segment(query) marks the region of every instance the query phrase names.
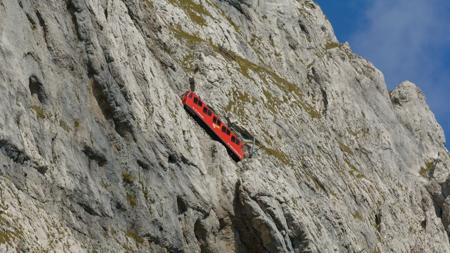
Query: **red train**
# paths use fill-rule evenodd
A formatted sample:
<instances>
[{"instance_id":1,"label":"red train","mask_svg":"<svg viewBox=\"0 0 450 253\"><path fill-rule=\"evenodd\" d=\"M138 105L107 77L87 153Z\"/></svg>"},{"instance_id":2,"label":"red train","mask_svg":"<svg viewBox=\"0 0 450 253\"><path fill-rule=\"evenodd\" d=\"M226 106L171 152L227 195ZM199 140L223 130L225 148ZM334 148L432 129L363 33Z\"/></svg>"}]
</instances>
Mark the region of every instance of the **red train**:
<instances>
[{"instance_id":1,"label":"red train","mask_svg":"<svg viewBox=\"0 0 450 253\"><path fill-rule=\"evenodd\" d=\"M186 91L182 96L182 102L186 110L187 110L201 121L207 128L211 132L224 144L231 153L232 157L237 161L242 161L245 157L244 144L230 128L226 124L222 122L219 118L200 98L197 94L191 91Z\"/></svg>"}]
</instances>

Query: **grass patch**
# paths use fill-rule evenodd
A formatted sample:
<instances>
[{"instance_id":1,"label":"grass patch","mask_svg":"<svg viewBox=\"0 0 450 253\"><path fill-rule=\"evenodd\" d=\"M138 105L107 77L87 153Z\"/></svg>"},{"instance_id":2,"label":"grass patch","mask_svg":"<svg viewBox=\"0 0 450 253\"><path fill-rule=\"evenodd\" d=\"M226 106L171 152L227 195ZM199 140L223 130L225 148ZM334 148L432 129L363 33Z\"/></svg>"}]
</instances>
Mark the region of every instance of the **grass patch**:
<instances>
[{"instance_id":1,"label":"grass patch","mask_svg":"<svg viewBox=\"0 0 450 253\"><path fill-rule=\"evenodd\" d=\"M14 240L21 239L23 236L23 232L20 230L15 229L17 228L13 228L9 225L12 225L2 217L0 215L0 225L5 225L11 229L13 230L6 231L4 230L0 231L0 245L4 244L8 244Z\"/></svg>"},{"instance_id":2,"label":"grass patch","mask_svg":"<svg viewBox=\"0 0 450 253\"><path fill-rule=\"evenodd\" d=\"M125 184L133 184L134 180L134 178L128 171L124 171L123 173L122 171L122 179Z\"/></svg>"},{"instance_id":3,"label":"grass patch","mask_svg":"<svg viewBox=\"0 0 450 253\"><path fill-rule=\"evenodd\" d=\"M135 194L133 193L127 193L127 200L129 205L134 208L135 207L137 206L137 199Z\"/></svg>"},{"instance_id":4,"label":"grass patch","mask_svg":"<svg viewBox=\"0 0 450 253\"><path fill-rule=\"evenodd\" d=\"M7 232L2 231L1 233L0 231L0 245L9 243L10 242L16 238L16 236L14 232L6 231Z\"/></svg>"},{"instance_id":5,"label":"grass patch","mask_svg":"<svg viewBox=\"0 0 450 253\"><path fill-rule=\"evenodd\" d=\"M267 67L256 64L233 52L215 44L211 41L205 40L195 34L191 34L182 30L180 26L170 28L176 38L180 40L184 40L190 47L200 43L205 43L211 47L214 51L222 56L225 60L236 63L239 67L239 71L243 76L256 82L256 80L251 77L250 72L257 74L266 85L269 85L269 80L279 88L284 93L295 97L297 106L305 111L312 118L320 118L321 114L312 106L303 101L302 102L303 95L298 86L282 77L273 70ZM189 58L190 57L183 59L182 65L188 66ZM275 100L272 100L272 107L273 109Z\"/></svg>"},{"instance_id":6,"label":"grass patch","mask_svg":"<svg viewBox=\"0 0 450 253\"><path fill-rule=\"evenodd\" d=\"M247 93L244 91L240 91L235 89L227 96L231 98L229 102L225 108L225 111L230 112L237 115L239 119L244 120L248 119L248 118L245 112L244 106L245 104L250 103L255 104L255 98L251 96Z\"/></svg>"},{"instance_id":7,"label":"grass patch","mask_svg":"<svg viewBox=\"0 0 450 253\"><path fill-rule=\"evenodd\" d=\"M349 155L353 155L353 150L352 152L351 148L344 144L340 142L339 143L339 147L341 150L343 152Z\"/></svg>"},{"instance_id":8,"label":"grass patch","mask_svg":"<svg viewBox=\"0 0 450 253\"><path fill-rule=\"evenodd\" d=\"M357 211L352 214L352 215L355 220L363 221L363 217L361 213L358 211Z\"/></svg>"},{"instance_id":9,"label":"grass patch","mask_svg":"<svg viewBox=\"0 0 450 253\"><path fill-rule=\"evenodd\" d=\"M310 175L308 175L314 184L317 189L321 189L324 192L328 194L328 193L327 189L326 189L324 184L321 182L320 181L317 177Z\"/></svg>"},{"instance_id":10,"label":"grass patch","mask_svg":"<svg viewBox=\"0 0 450 253\"><path fill-rule=\"evenodd\" d=\"M296 84L290 82L283 78L274 71L273 70L263 66L261 66L250 61L231 51L221 47L213 45L214 50L223 56L227 60L236 62L239 65L240 71L246 78L252 79L249 74L250 70L251 71L257 74L267 83L267 78L270 78L273 82L276 85L283 91L287 93L293 93L299 97L303 96L300 90Z\"/></svg>"},{"instance_id":11,"label":"grass patch","mask_svg":"<svg viewBox=\"0 0 450 253\"><path fill-rule=\"evenodd\" d=\"M204 40L197 35L188 33L181 29L181 28L179 25L175 27L170 28L176 38L180 40L184 40L187 44L192 45L190 46L195 45L204 42Z\"/></svg>"},{"instance_id":12,"label":"grass patch","mask_svg":"<svg viewBox=\"0 0 450 253\"><path fill-rule=\"evenodd\" d=\"M227 60L235 62L239 65L240 72L247 78L252 79L249 74L250 70L251 71L259 75L262 79L266 80L269 78L282 90L287 93L292 93L300 97L303 95L300 90L296 84L290 82L283 78L274 71L268 68L254 63L246 59L231 51L219 46L214 44L210 41L206 41L197 35L188 33L184 31L178 26L171 29L174 34L176 38L184 40L190 45L194 45L199 43L206 42L215 52L220 54Z\"/></svg>"},{"instance_id":13,"label":"grass patch","mask_svg":"<svg viewBox=\"0 0 450 253\"><path fill-rule=\"evenodd\" d=\"M136 243L137 244L143 244L144 242L144 238L143 238L137 234L137 232L132 230L128 230L126 234L129 238L133 239Z\"/></svg>"},{"instance_id":14,"label":"grass patch","mask_svg":"<svg viewBox=\"0 0 450 253\"><path fill-rule=\"evenodd\" d=\"M263 43L261 37L256 36L258 35L252 34L250 39L249 43L252 48L262 44Z\"/></svg>"},{"instance_id":15,"label":"grass patch","mask_svg":"<svg viewBox=\"0 0 450 253\"><path fill-rule=\"evenodd\" d=\"M71 130L71 129L68 125L64 120L60 120L59 123L60 127L63 128L66 132L70 132Z\"/></svg>"},{"instance_id":16,"label":"grass patch","mask_svg":"<svg viewBox=\"0 0 450 253\"><path fill-rule=\"evenodd\" d=\"M38 106L33 106L31 107L35 114L36 114L37 118L41 119L45 119L46 118L46 114L44 109L42 107Z\"/></svg>"},{"instance_id":17,"label":"grass patch","mask_svg":"<svg viewBox=\"0 0 450 253\"><path fill-rule=\"evenodd\" d=\"M147 187L143 186L142 185L143 189L143 193L144 197L148 202L149 198L149 191Z\"/></svg>"},{"instance_id":18,"label":"grass patch","mask_svg":"<svg viewBox=\"0 0 450 253\"><path fill-rule=\"evenodd\" d=\"M169 2L173 5L178 7L182 9L189 18L195 23L201 26L205 26L208 24L207 23L204 17L207 16L212 17L211 15L206 8L202 5L194 2L195 1L189 0L169 0Z\"/></svg>"},{"instance_id":19,"label":"grass patch","mask_svg":"<svg viewBox=\"0 0 450 253\"><path fill-rule=\"evenodd\" d=\"M325 49L328 50L329 50L340 47L340 44L336 42L332 41L328 41L325 46Z\"/></svg>"},{"instance_id":20,"label":"grass patch","mask_svg":"<svg viewBox=\"0 0 450 253\"><path fill-rule=\"evenodd\" d=\"M307 1L304 3L304 7L305 6L311 9L316 9L316 7L311 1Z\"/></svg>"},{"instance_id":21,"label":"grass patch","mask_svg":"<svg viewBox=\"0 0 450 253\"><path fill-rule=\"evenodd\" d=\"M240 29L232 20L229 16L227 16L225 12L214 2L212 2L208 0L206 0L209 4L213 5L220 13L229 23L234 29L237 33L240 33Z\"/></svg>"},{"instance_id":22,"label":"grass patch","mask_svg":"<svg viewBox=\"0 0 450 253\"><path fill-rule=\"evenodd\" d=\"M351 161L345 160L346 163L350 169L350 174L358 179L367 178L351 163L349 162Z\"/></svg>"},{"instance_id":23,"label":"grass patch","mask_svg":"<svg viewBox=\"0 0 450 253\"><path fill-rule=\"evenodd\" d=\"M267 101L265 104L266 106L273 114L278 113L279 109L279 105L283 102L281 100L272 94L269 90L263 89L263 94L265 97Z\"/></svg>"},{"instance_id":24,"label":"grass patch","mask_svg":"<svg viewBox=\"0 0 450 253\"><path fill-rule=\"evenodd\" d=\"M181 62L181 65L186 72L193 72L194 70L193 61L194 63L194 54L192 53L188 53L188 54L184 56Z\"/></svg>"},{"instance_id":25,"label":"grass patch","mask_svg":"<svg viewBox=\"0 0 450 253\"><path fill-rule=\"evenodd\" d=\"M289 165L291 164L291 160L289 156L281 150L269 148L264 146L261 146L261 149L269 155L275 158L281 162L285 165Z\"/></svg>"},{"instance_id":26,"label":"grass patch","mask_svg":"<svg viewBox=\"0 0 450 253\"><path fill-rule=\"evenodd\" d=\"M75 129L79 129L80 125L80 120L79 119L75 119L74 123L74 127Z\"/></svg>"},{"instance_id":27,"label":"grass patch","mask_svg":"<svg viewBox=\"0 0 450 253\"><path fill-rule=\"evenodd\" d=\"M213 45L216 52L220 53L226 60L232 61L237 63L240 69L240 73L246 77L255 81L250 75L250 71L256 74L268 85L270 80L274 84L282 91L287 94L295 97L297 106L301 108L312 118L320 118L321 115L315 108L303 101L302 102L303 95L299 88L296 84L292 83L287 80L283 78L274 71L266 67L258 65L240 56L233 52L217 46ZM269 102L269 106L268 109L275 113L277 108L274 103L280 104L282 101L279 99L273 99L276 97L270 95L266 90L265 95Z\"/></svg>"},{"instance_id":28,"label":"grass patch","mask_svg":"<svg viewBox=\"0 0 450 253\"><path fill-rule=\"evenodd\" d=\"M232 21L232 19L226 15L226 14L222 12L222 14L229 23L237 33L240 33L240 29L238 25Z\"/></svg>"},{"instance_id":29,"label":"grass patch","mask_svg":"<svg viewBox=\"0 0 450 253\"><path fill-rule=\"evenodd\" d=\"M434 162L432 161L428 161L427 163L426 161L425 167L421 167L419 173L422 177L427 178L431 176L431 173L434 168Z\"/></svg>"},{"instance_id":30,"label":"grass patch","mask_svg":"<svg viewBox=\"0 0 450 253\"><path fill-rule=\"evenodd\" d=\"M311 118L316 119L320 118L321 117L321 113L314 108L314 107L310 105L305 103L301 103L302 108L308 113Z\"/></svg>"}]
</instances>

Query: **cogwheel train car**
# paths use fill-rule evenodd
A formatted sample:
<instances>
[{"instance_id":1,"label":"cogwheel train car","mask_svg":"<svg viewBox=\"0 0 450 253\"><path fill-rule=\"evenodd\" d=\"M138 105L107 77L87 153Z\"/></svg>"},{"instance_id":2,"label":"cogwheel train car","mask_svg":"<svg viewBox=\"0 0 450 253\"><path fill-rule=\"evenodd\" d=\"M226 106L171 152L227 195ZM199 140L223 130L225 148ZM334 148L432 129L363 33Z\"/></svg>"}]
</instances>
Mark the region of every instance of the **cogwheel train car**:
<instances>
[{"instance_id":1,"label":"cogwheel train car","mask_svg":"<svg viewBox=\"0 0 450 253\"><path fill-rule=\"evenodd\" d=\"M226 124L222 122L219 118L200 98L197 94L191 91L186 91L182 96L182 102L186 110L188 111L200 120L226 147L230 151L232 156L236 161L242 161L245 157L244 144L230 128Z\"/></svg>"}]
</instances>

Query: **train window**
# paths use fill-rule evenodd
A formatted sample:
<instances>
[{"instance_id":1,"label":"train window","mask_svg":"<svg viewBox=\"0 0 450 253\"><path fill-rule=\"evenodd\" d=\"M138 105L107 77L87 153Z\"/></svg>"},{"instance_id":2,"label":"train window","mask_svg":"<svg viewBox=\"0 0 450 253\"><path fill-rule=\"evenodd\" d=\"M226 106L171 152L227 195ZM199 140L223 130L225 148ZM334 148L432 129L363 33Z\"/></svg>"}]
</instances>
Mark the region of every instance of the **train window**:
<instances>
[{"instance_id":1,"label":"train window","mask_svg":"<svg viewBox=\"0 0 450 253\"><path fill-rule=\"evenodd\" d=\"M217 124L217 117L214 116L213 119L213 123L216 124Z\"/></svg>"},{"instance_id":2,"label":"train window","mask_svg":"<svg viewBox=\"0 0 450 253\"><path fill-rule=\"evenodd\" d=\"M217 125L221 126L220 125L222 124L220 120L218 118L217 121Z\"/></svg>"},{"instance_id":3,"label":"train window","mask_svg":"<svg viewBox=\"0 0 450 253\"><path fill-rule=\"evenodd\" d=\"M207 114L209 115L207 116L212 116L212 111L208 109Z\"/></svg>"},{"instance_id":4,"label":"train window","mask_svg":"<svg viewBox=\"0 0 450 253\"><path fill-rule=\"evenodd\" d=\"M232 134L231 133L229 129L226 129L226 134L228 135Z\"/></svg>"},{"instance_id":5,"label":"train window","mask_svg":"<svg viewBox=\"0 0 450 253\"><path fill-rule=\"evenodd\" d=\"M193 94L194 93L190 93L188 97L191 98L192 98Z\"/></svg>"},{"instance_id":6,"label":"train window","mask_svg":"<svg viewBox=\"0 0 450 253\"><path fill-rule=\"evenodd\" d=\"M226 127L224 126L222 126L221 130L222 128L222 132L226 133Z\"/></svg>"},{"instance_id":7,"label":"train window","mask_svg":"<svg viewBox=\"0 0 450 253\"><path fill-rule=\"evenodd\" d=\"M234 135L233 137L232 135L231 140L233 143L236 143L236 139Z\"/></svg>"},{"instance_id":8,"label":"train window","mask_svg":"<svg viewBox=\"0 0 450 253\"><path fill-rule=\"evenodd\" d=\"M194 103L197 104L198 102L198 98L196 97L194 97Z\"/></svg>"},{"instance_id":9,"label":"train window","mask_svg":"<svg viewBox=\"0 0 450 253\"><path fill-rule=\"evenodd\" d=\"M202 101L199 100L198 103L198 104L201 108L203 105Z\"/></svg>"},{"instance_id":10,"label":"train window","mask_svg":"<svg viewBox=\"0 0 450 253\"><path fill-rule=\"evenodd\" d=\"M205 113L206 114L208 110L207 109L205 106L203 109L203 113Z\"/></svg>"},{"instance_id":11,"label":"train window","mask_svg":"<svg viewBox=\"0 0 450 253\"><path fill-rule=\"evenodd\" d=\"M236 142L234 142L238 145L240 145L240 140L236 138Z\"/></svg>"}]
</instances>

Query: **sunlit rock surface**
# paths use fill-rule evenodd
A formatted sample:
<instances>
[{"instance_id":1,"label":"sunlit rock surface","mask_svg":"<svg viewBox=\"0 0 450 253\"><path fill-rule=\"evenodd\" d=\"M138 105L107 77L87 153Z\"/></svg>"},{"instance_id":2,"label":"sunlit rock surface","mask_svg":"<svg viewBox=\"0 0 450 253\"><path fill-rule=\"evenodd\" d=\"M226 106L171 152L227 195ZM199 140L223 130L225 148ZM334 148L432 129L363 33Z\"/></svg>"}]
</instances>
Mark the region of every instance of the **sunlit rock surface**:
<instances>
[{"instance_id":1,"label":"sunlit rock surface","mask_svg":"<svg viewBox=\"0 0 450 253\"><path fill-rule=\"evenodd\" d=\"M0 2L0 252L369 252L449 252L450 204L449 156L444 144L443 132L426 103L424 94L412 83L406 82L391 92L387 90L382 74L370 63L351 52L350 45L337 42L330 24L318 6L310 0L257 1L253 0L87 0L41 1L20 0ZM196 92L250 142L255 136L257 153L252 157L236 164L222 145L211 138L183 109L179 96L190 87L188 78L194 78Z\"/></svg>"}]
</instances>

